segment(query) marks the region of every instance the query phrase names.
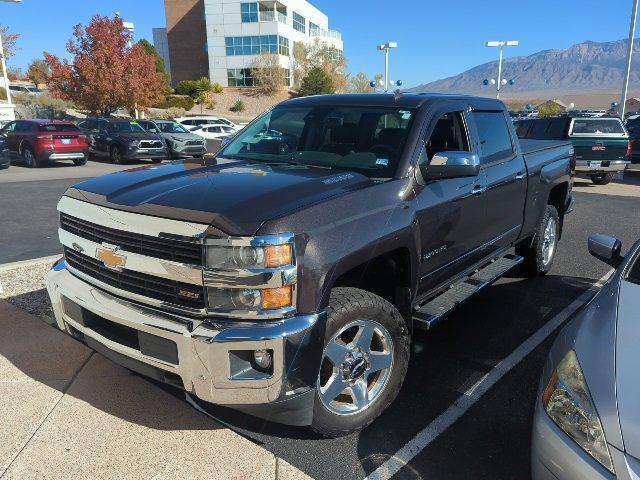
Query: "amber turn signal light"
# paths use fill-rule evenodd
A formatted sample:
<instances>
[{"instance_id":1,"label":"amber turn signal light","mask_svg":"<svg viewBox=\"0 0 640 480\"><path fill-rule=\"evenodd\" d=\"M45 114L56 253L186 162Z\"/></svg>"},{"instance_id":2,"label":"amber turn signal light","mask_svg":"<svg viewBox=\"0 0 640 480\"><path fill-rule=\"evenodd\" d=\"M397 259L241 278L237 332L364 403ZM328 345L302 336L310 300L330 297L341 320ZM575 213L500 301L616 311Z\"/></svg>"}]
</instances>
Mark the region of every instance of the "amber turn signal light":
<instances>
[{"instance_id":1,"label":"amber turn signal light","mask_svg":"<svg viewBox=\"0 0 640 480\"><path fill-rule=\"evenodd\" d=\"M292 302L293 290L293 286L286 286L282 287L262 290L262 297L261 308L265 310L273 310L291 306Z\"/></svg>"},{"instance_id":2,"label":"amber turn signal light","mask_svg":"<svg viewBox=\"0 0 640 480\"><path fill-rule=\"evenodd\" d=\"M265 259L265 266L268 268L288 265L292 263L292 248L290 244L285 244L281 245L269 245L264 247Z\"/></svg>"}]
</instances>

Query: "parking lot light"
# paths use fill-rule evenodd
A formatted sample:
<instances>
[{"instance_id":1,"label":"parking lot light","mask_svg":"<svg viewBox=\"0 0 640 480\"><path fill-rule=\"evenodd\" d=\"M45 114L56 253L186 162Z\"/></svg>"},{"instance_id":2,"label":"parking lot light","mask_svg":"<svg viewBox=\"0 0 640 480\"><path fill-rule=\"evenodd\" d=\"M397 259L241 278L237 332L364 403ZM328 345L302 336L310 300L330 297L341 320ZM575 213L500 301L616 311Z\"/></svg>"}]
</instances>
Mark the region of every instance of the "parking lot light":
<instances>
[{"instance_id":1,"label":"parking lot light","mask_svg":"<svg viewBox=\"0 0 640 480\"><path fill-rule=\"evenodd\" d=\"M496 89L497 93L496 98L499 99L501 87L508 82L503 83L502 74L503 48L506 46L519 46L519 40L509 40L507 41L489 41L485 43L487 47L499 47L499 61L498 72L497 85Z\"/></svg>"}]
</instances>

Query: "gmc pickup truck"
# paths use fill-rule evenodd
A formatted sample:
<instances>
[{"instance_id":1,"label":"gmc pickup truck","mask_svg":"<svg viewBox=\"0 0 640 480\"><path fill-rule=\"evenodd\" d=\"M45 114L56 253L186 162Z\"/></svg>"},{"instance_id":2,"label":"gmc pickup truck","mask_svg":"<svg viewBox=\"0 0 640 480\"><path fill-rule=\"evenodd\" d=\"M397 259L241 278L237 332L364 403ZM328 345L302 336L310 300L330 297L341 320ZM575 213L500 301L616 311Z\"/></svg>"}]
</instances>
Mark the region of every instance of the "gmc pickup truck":
<instances>
[{"instance_id":1,"label":"gmc pickup truck","mask_svg":"<svg viewBox=\"0 0 640 480\"><path fill-rule=\"evenodd\" d=\"M564 140L571 141L574 147L576 155L576 172L588 175L593 183L599 185L605 185L611 182L617 172L624 171L630 163L629 159L632 145L628 134L620 119L604 117L573 117L564 116L547 118L518 120L516 126L516 132L519 138L524 139L553 140Z\"/></svg>"},{"instance_id":2,"label":"gmc pickup truck","mask_svg":"<svg viewBox=\"0 0 640 480\"><path fill-rule=\"evenodd\" d=\"M229 406L260 418L288 424L308 425L324 436L339 436L366 427L394 401L406 374L414 331L433 328L461 303L518 265L530 276L546 274L553 263L564 220L572 204L573 147L566 141L519 141L502 102L475 97L397 93L317 96L284 101L253 121L212 158L184 160L160 166L150 165L85 181L69 188L59 202L59 236L65 252L46 277L58 327L121 365L152 378L175 385L202 401Z\"/></svg>"}]
</instances>

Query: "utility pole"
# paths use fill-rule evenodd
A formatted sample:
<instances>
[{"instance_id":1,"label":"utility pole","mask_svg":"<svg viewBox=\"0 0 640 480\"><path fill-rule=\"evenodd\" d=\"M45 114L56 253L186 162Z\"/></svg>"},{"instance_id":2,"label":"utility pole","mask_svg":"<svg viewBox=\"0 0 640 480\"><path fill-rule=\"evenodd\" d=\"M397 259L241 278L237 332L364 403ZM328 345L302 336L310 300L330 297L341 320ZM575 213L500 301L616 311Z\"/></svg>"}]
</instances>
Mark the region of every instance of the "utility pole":
<instances>
[{"instance_id":1,"label":"utility pole","mask_svg":"<svg viewBox=\"0 0 640 480\"><path fill-rule=\"evenodd\" d=\"M389 84L389 49L397 48L397 42L388 42L378 46L377 49L385 52L385 78L384 83L385 81L384 88L385 92L389 91L388 90Z\"/></svg>"},{"instance_id":2,"label":"utility pole","mask_svg":"<svg viewBox=\"0 0 640 480\"><path fill-rule=\"evenodd\" d=\"M503 84L502 79L502 73L503 51L503 47L508 46L518 46L520 41L514 40L510 41L490 41L486 42L486 47L499 47L499 59L498 74L496 92L497 90L496 98L499 99L500 97L500 90Z\"/></svg>"},{"instance_id":3,"label":"utility pole","mask_svg":"<svg viewBox=\"0 0 640 480\"><path fill-rule=\"evenodd\" d=\"M626 102L628 91L628 86L630 75L634 41L638 9L638 0L633 0L633 4L631 18L629 33L629 42L626 61L626 71L623 86L620 108L620 116L623 121L626 108Z\"/></svg>"}]
</instances>

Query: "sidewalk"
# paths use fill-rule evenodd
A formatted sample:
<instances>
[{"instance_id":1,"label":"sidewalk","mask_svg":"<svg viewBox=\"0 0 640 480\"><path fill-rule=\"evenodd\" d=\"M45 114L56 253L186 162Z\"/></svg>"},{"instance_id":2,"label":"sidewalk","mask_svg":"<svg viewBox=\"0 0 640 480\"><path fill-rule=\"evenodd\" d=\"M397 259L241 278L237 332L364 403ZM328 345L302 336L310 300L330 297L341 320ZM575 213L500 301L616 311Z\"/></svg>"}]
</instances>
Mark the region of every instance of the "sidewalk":
<instances>
[{"instance_id":1,"label":"sidewalk","mask_svg":"<svg viewBox=\"0 0 640 480\"><path fill-rule=\"evenodd\" d=\"M112 363L56 329L4 300L0 300L0 444L0 479L50 479L68 478L81 479L178 479L303 479L307 476L271 453L212 420L148 381Z\"/></svg>"}]
</instances>

